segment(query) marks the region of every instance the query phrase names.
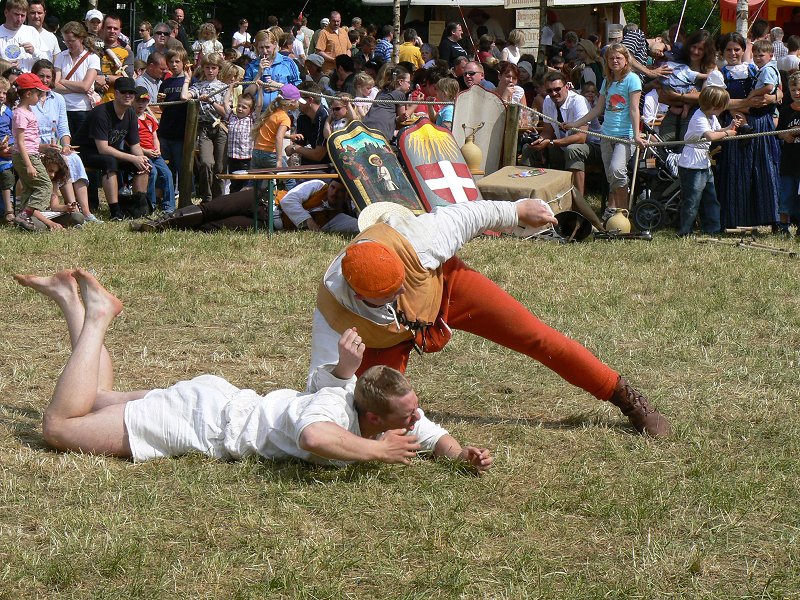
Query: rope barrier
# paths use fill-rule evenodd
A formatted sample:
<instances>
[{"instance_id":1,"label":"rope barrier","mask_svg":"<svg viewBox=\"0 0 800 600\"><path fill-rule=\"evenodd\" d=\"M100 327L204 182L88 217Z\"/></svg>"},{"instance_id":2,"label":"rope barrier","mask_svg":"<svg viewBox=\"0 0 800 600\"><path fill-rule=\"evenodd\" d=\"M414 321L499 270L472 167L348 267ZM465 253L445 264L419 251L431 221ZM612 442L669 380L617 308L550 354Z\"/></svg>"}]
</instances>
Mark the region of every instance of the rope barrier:
<instances>
[{"instance_id":1,"label":"rope barrier","mask_svg":"<svg viewBox=\"0 0 800 600\"><path fill-rule=\"evenodd\" d=\"M717 141L723 142L756 138L774 136L789 132L800 132L800 127L796 127L790 129L767 132L761 132L746 134L738 134L734 136L728 136ZM637 144L634 140L627 138L621 138L587 130L576 128L569 128L566 133L582 133L597 137L601 139L606 139L616 143L621 143L631 145ZM645 145L649 147L658 147L679 146L701 142L702 140L677 140L673 141L664 141L656 142L646 141ZM560 126L557 120L534 109L520 104L520 108L530 111L545 120L555 123Z\"/></svg>"}]
</instances>

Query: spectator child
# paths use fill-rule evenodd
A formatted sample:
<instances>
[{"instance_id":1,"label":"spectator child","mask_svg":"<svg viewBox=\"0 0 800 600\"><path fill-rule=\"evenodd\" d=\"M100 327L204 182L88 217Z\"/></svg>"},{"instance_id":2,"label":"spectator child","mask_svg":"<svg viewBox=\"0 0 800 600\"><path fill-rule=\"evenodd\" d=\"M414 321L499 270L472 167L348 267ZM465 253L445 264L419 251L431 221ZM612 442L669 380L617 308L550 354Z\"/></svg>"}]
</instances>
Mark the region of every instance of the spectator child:
<instances>
[{"instance_id":1,"label":"spectator child","mask_svg":"<svg viewBox=\"0 0 800 600\"><path fill-rule=\"evenodd\" d=\"M231 173L242 170L249 170L252 157L253 141L251 134L260 115L262 108L263 94L259 92L255 98L247 93L240 96L237 104L232 108L231 100L236 83L230 83L223 102L216 106L218 113L224 117L228 128L228 147L227 151L228 167L228 172ZM231 181L230 192L240 191L244 185L244 181ZM264 85L262 81L258 85Z\"/></svg>"},{"instance_id":2,"label":"spectator child","mask_svg":"<svg viewBox=\"0 0 800 600\"><path fill-rule=\"evenodd\" d=\"M173 188L177 190L177 178L183 155L186 114L187 110L186 103L162 107L162 115L159 123L161 131L159 138L163 158L168 164L173 176ZM166 54L167 63L172 75L161 83L157 100L161 102L181 101L184 83L188 80L191 84L191 75L189 71L188 56L183 48L169 50Z\"/></svg>"},{"instance_id":3,"label":"spectator child","mask_svg":"<svg viewBox=\"0 0 800 600\"><path fill-rule=\"evenodd\" d=\"M750 98L757 96L764 96L773 94L777 94L777 90L781 87L781 78L776 63L773 59L774 52L774 48L771 42L767 39L756 40L753 44L752 57L753 63L757 68L757 78L753 89L747 97ZM775 109L774 115L777 115L777 103Z\"/></svg>"},{"instance_id":4,"label":"spectator child","mask_svg":"<svg viewBox=\"0 0 800 600\"><path fill-rule=\"evenodd\" d=\"M79 209L78 204L75 200L70 201L66 200L60 202L56 189L63 188L70 180L70 169L60 151L54 147L47 147L41 153L40 158L53 185L53 191L50 202L49 210L44 213L49 219L64 227L83 225L85 218Z\"/></svg>"},{"instance_id":5,"label":"spectator child","mask_svg":"<svg viewBox=\"0 0 800 600\"><path fill-rule=\"evenodd\" d=\"M230 87L233 83L229 103L225 105L235 110L238 104L238 101L243 92L242 86L238 84L243 81L245 70L241 67L235 64L226 62L220 70L220 80Z\"/></svg>"},{"instance_id":6,"label":"spectator child","mask_svg":"<svg viewBox=\"0 0 800 600\"><path fill-rule=\"evenodd\" d=\"M779 228L782 232L788 234L790 220L800 221L800 171L797 166L800 162L800 131L786 131L790 129L800 128L800 72L795 72L788 78L788 87L791 98L791 103L783 107L779 114L777 129L782 131L780 137L783 141L780 166L780 185L779 208L780 219ZM800 227L795 234L800 238Z\"/></svg>"},{"instance_id":7,"label":"spectator child","mask_svg":"<svg viewBox=\"0 0 800 600\"><path fill-rule=\"evenodd\" d=\"M288 112L297 110L300 103L306 103L301 97L298 88L291 84L284 84L280 90L277 97L262 114L253 130L254 145L251 163L252 168L275 168L278 164L278 156L283 154L283 143L286 138L299 140L301 136L291 136L291 120Z\"/></svg>"},{"instance_id":8,"label":"spectator child","mask_svg":"<svg viewBox=\"0 0 800 600\"><path fill-rule=\"evenodd\" d=\"M21 228L34 230L39 228L33 220L35 218L51 230L62 229L62 226L47 218L42 212L49 209L53 190L53 185L39 155L39 142L40 136L38 120L30 107L40 101L43 95L48 89L37 75L25 73L18 76L15 83L18 91L19 104L13 112L12 122L15 141L14 151L12 159L15 170L21 181L22 191L19 201L21 211L14 220Z\"/></svg>"},{"instance_id":9,"label":"spectator child","mask_svg":"<svg viewBox=\"0 0 800 600\"><path fill-rule=\"evenodd\" d=\"M371 102L359 102L359 100L373 100L379 91L375 84L374 80L368 73L361 73L357 73L354 79L354 87L356 94L355 102L352 105L357 119L362 119L371 107Z\"/></svg>"},{"instance_id":10,"label":"spectator child","mask_svg":"<svg viewBox=\"0 0 800 600\"><path fill-rule=\"evenodd\" d=\"M190 85L188 75L184 81L181 96L184 100L199 99L198 134L199 163L198 176L198 196L205 202L222 194L222 182L215 176L223 171L227 146L227 133L221 126L213 101L218 101L227 86L217 78L224 63L220 53L212 53L203 56L200 65L202 79Z\"/></svg>"},{"instance_id":11,"label":"spectator child","mask_svg":"<svg viewBox=\"0 0 800 600\"><path fill-rule=\"evenodd\" d=\"M10 85L7 79L0 77L0 189L3 198L5 222L10 223L14 222L14 215L11 191L15 184L15 179L13 165L10 159L13 142L12 119L13 115L12 111L6 104L6 98Z\"/></svg>"},{"instance_id":12,"label":"spectator child","mask_svg":"<svg viewBox=\"0 0 800 600\"><path fill-rule=\"evenodd\" d=\"M583 85L581 90L581 94L586 100L590 110L594 108L598 99L598 89L596 83L588 82ZM592 133L601 133L601 127L600 118L598 117L588 123L588 130ZM598 144L601 142L599 137L589 135L586 142Z\"/></svg>"},{"instance_id":13,"label":"spectator child","mask_svg":"<svg viewBox=\"0 0 800 600\"><path fill-rule=\"evenodd\" d=\"M142 86L137 86L134 107L137 117L140 145L144 154L149 159L151 166L148 183L147 198L151 211L156 209L156 189L159 184L163 192L161 203L161 210L170 213L175 211L175 195L172 174L161 153L160 143L158 135L159 123L148 109L150 98L148 90Z\"/></svg>"},{"instance_id":14,"label":"spectator child","mask_svg":"<svg viewBox=\"0 0 800 600\"><path fill-rule=\"evenodd\" d=\"M353 108L352 96L344 92L340 92L336 94L335 99L330 102L328 119L326 120L323 131L326 139L334 132L344 128L352 121L357 118Z\"/></svg>"},{"instance_id":15,"label":"spectator child","mask_svg":"<svg viewBox=\"0 0 800 600\"><path fill-rule=\"evenodd\" d=\"M223 45L217 39L217 33L213 23L208 22L201 25L198 31L198 39L192 44L192 50L195 55L195 63L199 63L203 57L215 53L223 53Z\"/></svg>"},{"instance_id":16,"label":"spectator child","mask_svg":"<svg viewBox=\"0 0 800 600\"><path fill-rule=\"evenodd\" d=\"M453 103L459 91L458 81L450 77L443 77L438 80L435 85L435 96L437 101L444 103ZM428 105L430 118L435 120L436 125L444 127L452 131L452 125L454 108L454 104L448 104L440 107L442 109L437 112L434 105Z\"/></svg>"},{"instance_id":17,"label":"spectator child","mask_svg":"<svg viewBox=\"0 0 800 600\"><path fill-rule=\"evenodd\" d=\"M729 93L723 88L713 86L704 88L699 97L699 110L695 111L690 120L684 139L687 143L683 148L678 164L678 169L682 198L680 209L679 236L685 236L691 233L699 211L701 223L701 230L705 233L718 233L721 228L720 204L717 198L709 154L711 142L736 134L736 127L742 121L735 119L727 128L722 129L717 117L725 110L730 99Z\"/></svg>"},{"instance_id":18,"label":"spectator child","mask_svg":"<svg viewBox=\"0 0 800 600\"><path fill-rule=\"evenodd\" d=\"M626 47L620 44L610 44L606 50L605 59L604 79L597 104L583 117L576 121L562 124L563 129L577 128L603 115L601 131L604 135L633 140L640 145L644 144L640 131L640 115L639 106L642 88L641 80L632 70L630 53ZM614 142L604 138L601 141L601 151L606 174L610 189L608 206L601 220L606 221L619 209L628 209L628 188L629 182L627 166L633 154L633 145L622 142Z\"/></svg>"}]
</instances>

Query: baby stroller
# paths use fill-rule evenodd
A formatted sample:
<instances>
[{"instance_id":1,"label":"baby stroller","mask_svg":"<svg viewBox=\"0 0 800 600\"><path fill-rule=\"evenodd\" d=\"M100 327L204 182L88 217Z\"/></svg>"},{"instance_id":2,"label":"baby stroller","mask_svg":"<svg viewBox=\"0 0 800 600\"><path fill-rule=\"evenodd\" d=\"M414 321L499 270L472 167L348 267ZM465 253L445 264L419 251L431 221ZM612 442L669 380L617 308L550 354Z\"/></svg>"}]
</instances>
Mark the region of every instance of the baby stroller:
<instances>
[{"instance_id":1,"label":"baby stroller","mask_svg":"<svg viewBox=\"0 0 800 600\"><path fill-rule=\"evenodd\" d=\"M672 147L658 146L654 147L648 146L640 155L638 172L641 177L637 180L639 191L631 211L630 220L639 231L653 231L661 228L674 226L678 223L681 194L677 163L681 152L670 151ZM662 141L653 129L645 123L643 126L647 141L658 142Z\"/></svg>"}]
</instances>

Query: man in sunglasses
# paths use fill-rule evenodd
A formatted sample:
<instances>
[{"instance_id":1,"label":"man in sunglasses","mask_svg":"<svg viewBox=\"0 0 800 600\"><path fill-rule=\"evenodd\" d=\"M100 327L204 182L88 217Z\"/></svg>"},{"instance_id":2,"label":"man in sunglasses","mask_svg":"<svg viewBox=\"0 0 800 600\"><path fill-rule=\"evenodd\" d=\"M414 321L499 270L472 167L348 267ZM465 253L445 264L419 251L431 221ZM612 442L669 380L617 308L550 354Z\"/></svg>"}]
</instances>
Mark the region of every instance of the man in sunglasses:
<instances>
[{"instance_id":1,"label":"man in sunglasses","mask_svg":"<svg viewBox=\"0 0 800 600\"><path fill-rule=\"evenodd\" d=\"M115 80L113 100L99 105L93 109L81 128L73 138L73 143L81 148L81 158L86 166L98 169L103 173L102 183L112 220L121 220L126 217L138 218L150 213L146 196L150 167L149 159L143 153L140 144L137 118L133 108L136 91L135 81L127 77L119 77ZM119 183L118 174L122 169L133 175L133 194L123 208L119 204Z\"/></svg>"},{"instance_id":2,"label":"man in sunglasses","mask_svg":"<svg viewBox=\"0 0 800 600\"><path fill-rule=\"evenodd\" d=\"M480 63L474 62L468 62L465 67L464 74L464 80L467 90L475 85L479 85L490 92L497 87L492 83L484 78L484 68Z\"/></svg>"},{"instance_id":3,"label":"man in sunglasses","mask_svg":"<svg viewBox=\"0 0 800 600\"><path fill-rule=\"evenodd\" d=\"M590 111L586 99L569 88L562 73L553 71L546 76L544 85L546 95L543 106L543 113L553 121L545 120L541 137L531 144L531 149L544 153L548 159L548 163L552 168L569 170L572 174L572 183L582 196L584 192L586 162L595 161L599 164L602 163L599 144L589 142L585 133L563 131L557 124L578 121Z\"/></svg>"}]
</instances>

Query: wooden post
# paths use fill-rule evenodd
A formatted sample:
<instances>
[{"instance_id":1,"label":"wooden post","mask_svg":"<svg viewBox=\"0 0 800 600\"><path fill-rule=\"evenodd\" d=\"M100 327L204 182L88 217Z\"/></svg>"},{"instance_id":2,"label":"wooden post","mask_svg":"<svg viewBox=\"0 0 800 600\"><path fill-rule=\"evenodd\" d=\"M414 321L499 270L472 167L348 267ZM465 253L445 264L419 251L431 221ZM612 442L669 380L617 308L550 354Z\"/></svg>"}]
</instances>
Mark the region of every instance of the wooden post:
<instances>
[{"instance_id":1,"label":"wooden post","mask_svg":"<svg viewBox=\"0 0 800 600\"><path fill-rule=\"evenodd\" d=\"M642 32L646 34L648 29L647 16L647 0L641 0L639 8L639 20L640 18L639 28Z\"/></svg>"},{"instance_id":2,"label":"wooden post","mask_svg":"<svg viewBox=\"0 0 800 600\"><path fill-rule=\"evenodd\" d=\"M505 124L502 151L501 167L516 165L518 138L518 131L520 111L520 106L517 104L509 104L506 106L505 119Z\"/></svg>"},{"instance_id":3,"label":"wooden post","mask_svg":"<svg viewBox=\"0 0 800 600\"><path fill-rule=\"evenodd\" d=\"M179 170L179 198L178 207L182 208L192 204L193 175L194 159L194 152L196 145L198 122L199 104L199 100L190 100L187 104L183 153Z\"/></svg>"}]
</instances>

